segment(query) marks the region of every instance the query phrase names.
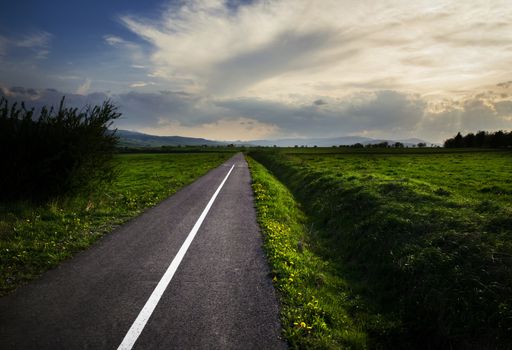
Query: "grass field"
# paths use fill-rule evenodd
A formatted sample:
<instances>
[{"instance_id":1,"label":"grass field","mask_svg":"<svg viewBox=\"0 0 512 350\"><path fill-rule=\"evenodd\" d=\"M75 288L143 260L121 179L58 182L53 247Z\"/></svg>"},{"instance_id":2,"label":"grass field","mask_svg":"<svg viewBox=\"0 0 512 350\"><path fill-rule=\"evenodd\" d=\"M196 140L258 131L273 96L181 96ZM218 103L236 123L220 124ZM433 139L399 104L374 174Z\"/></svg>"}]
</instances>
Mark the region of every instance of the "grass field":
<instances>
[{"instance_id":1,"label":"grass field","mask_svg":"<svg viewBox=\"0 0 512 350\"><path fill-rule=\"evenodd\" d=\"M263 166L252 159L248 158L253 180L253 187L258 213L258 221L262 230L268 259L272 270L273 284L280 294L281 320L284 335L292 348L343 348L362 349L367 348L367 337L361 326L349 312L360 309L359 314L364 312L358 299L353 294L345 281L326 260L314 252L307 237L309 232L306 218L290 191L266 170Z\"/></svg>"},{"instance_id":2,"label":"grass field","mask_svg":"<svg viewBox=\"0 0 512 350\"><path fill-rule=\"evenodd\" d=\"M200 153L195 154L132 154L120 155L115 158L119 175L113 183L92 193L56 199L47 203L36 205L28 202L0 203L0 296L7 293L46 270L53 267L76 252L87 247L104 234L111 231L114 227L139 214L145 209L156 204L230 157L230 153Z\"/></svg>"},{"instance_id":3,"label":"grass field","mask_svg":"<svg viewBox=\"0 0 512 350\"><path fill-rule=\"evenodd\" d=\"M443 150L418 150L356 151L331 149L291 150L253 152L252 156L264 165L291 190L307 216L306 245L335 272L339 281L346 281L346 287L339 290L337 304L344 305L352 324L360 326L367 339L365 344L371 348L505 348L510 344L512 331L512 152L447 152ZM329 310L329 305L320 300L319 308ZM362 298L355 306L345 301ZM338 327L334 322L326 322L329 327Z\"/></svg>"}]
</instances>

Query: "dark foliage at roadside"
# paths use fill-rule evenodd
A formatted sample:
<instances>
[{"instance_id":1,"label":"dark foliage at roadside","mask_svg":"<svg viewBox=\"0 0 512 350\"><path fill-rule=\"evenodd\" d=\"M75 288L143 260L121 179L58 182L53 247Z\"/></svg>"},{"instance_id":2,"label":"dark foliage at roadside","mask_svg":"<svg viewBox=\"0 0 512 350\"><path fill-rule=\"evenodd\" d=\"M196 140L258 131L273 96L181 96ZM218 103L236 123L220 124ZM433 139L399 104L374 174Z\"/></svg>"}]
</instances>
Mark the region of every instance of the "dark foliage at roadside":
<instances>
[{"instance_id":1,"label":"dark foliage at roadside","mask_svg":"<svg viewBox=\"0 0 512 350\"><path fill-rule=\"evenodd\" d=\"M454 137L446 140L444 143L444 147L449 148L512 148L512 132L500 131L502 130L490 133L484 131L480 131L475 134L473 133L469 133L463 136L460 132Z\"/></svg>"},{"instance_id":2,"label":"dark foliage at roadside","mask_svg":"<svg viewBox=\"0 0 512 350\"><path fill-rule=\"evenodd\" d=\"M109 129L113 121L121 116L116 107L109 101L104 102L102 106L87 107L83 109L65 107L63 98L58 109L43 107L37 116L34 109L27 109L23 103L10 104L3 96L0 100L0 155L4 165L0 177L0 195L3 200L27 199L32 200L42 200L71 191L87 190L101 182L111 180L115 173L111 160L115 150L117 139L115 132Z\"/></svg>"}]
</instances>

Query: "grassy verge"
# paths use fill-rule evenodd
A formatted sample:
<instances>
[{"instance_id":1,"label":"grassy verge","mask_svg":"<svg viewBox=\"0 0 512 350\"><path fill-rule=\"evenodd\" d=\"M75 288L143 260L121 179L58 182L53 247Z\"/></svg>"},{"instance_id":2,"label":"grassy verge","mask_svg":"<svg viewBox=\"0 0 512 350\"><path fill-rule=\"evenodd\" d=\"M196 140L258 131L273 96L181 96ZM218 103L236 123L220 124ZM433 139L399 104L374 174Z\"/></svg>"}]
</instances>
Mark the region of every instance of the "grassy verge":
<instances>
[{"instance_id":1,"label":"grassy verge","mask_svg":"<svg viewBox=\"0 0 512 350\"><path fill-rule=\"evenodd\" d=\"M37 205L27 202L0 202L0 296L7 293L46 270L53 267L76 252L87 247L104 234L111 231L114 227L139 214L145 209L156 204L229 158L231 153L221 154L149 154L121 155L116 157L119 177L108 187L99 189L93 193L55 199L47 203Z\"/></svg>"},{"instance_id":2,"label":"grassy verge","mask_svg":"<svg viewBox=\"0 0 512 350\"><path fill-rule=\"evenodd\" d=\"M340 274L353 291L361 295L370 314L383 316L383 327L374 322L380 318L358 317L372 347L397 348L444 348L505 349L512 340L512 190L510 153L414 154L397 152L390 155L368 154L289 154L261 152L251 154L269 169L292 191L319 232L314 239L321 248L314 250ZM337 301L343 303L345 296L340 292Z\"/></svg>"},{"instance_id":3,"label":"grassy verge","mask_svg":"<svg viewBox=\"0 0 512 350\"><path fill-rule=\"evenodd\" d=\"M273 281L280 297L283 332L291 347L300 349L311 348L340 349L340 348L363 349L368 347L367 337L360 324L360 319L369 316L359 297L353 293L337 269L314 251L322 248L308 225L307 220L289 190L274 177L261 165L252 159L248 158L253 180L253 186L259 221L264 237L264 244L273 275ZM372 317L373 321L379 322L378 317Z\"/></svg>"}]
</instances>

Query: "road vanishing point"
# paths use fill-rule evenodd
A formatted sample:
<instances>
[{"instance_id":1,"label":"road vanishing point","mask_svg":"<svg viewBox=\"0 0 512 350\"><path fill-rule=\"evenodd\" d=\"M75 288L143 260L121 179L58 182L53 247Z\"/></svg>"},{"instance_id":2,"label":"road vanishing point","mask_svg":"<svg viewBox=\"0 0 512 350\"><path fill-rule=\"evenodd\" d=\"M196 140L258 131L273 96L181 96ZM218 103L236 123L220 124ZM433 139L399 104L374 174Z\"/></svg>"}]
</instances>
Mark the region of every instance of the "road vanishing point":
<instances>
[{"instance_id":1,"label":"road vanishing point","mask_svg":"<svg viewBox=\"0 0 512 350\"><path fill-rule=\"evenodd\" d=\"M249 171L244 156L240 153L151 209L108 234L91 247L0 300L0 349L283 349L287 347L280 334L279 309L269 270L262 247L262 238L256 219Z\"/></svg>"}]
</instances>

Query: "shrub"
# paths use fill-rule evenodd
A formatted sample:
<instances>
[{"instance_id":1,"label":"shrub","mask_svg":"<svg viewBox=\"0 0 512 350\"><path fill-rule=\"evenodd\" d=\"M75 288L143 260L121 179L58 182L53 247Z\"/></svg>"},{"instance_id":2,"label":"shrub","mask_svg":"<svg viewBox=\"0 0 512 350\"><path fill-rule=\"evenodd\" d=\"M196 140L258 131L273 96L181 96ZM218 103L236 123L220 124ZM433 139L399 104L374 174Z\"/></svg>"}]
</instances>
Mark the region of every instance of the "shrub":
<instances>
[{"instance_id":1,"label":"shrub","mask_svg":"<svg viewBox=\"0 0 512 350\"><path fill-rule=\"evenodd\" d=\"M87 190L101 182L111 180L115 173L111 161L117 141L114 131L108 129L114 120L120 117L116 107L109 101L105 101L101 106L87 107L81 110L65 107L63 97L56 114L53 107L43 107L37 117L32 109L28 110L23 103L15 103L10 106L8 100L2 97L0 101L0 153L4 169L0 174L0 195L2 199L17 199L42 200L71 191Z\"/></svg>"}]
</instances>

